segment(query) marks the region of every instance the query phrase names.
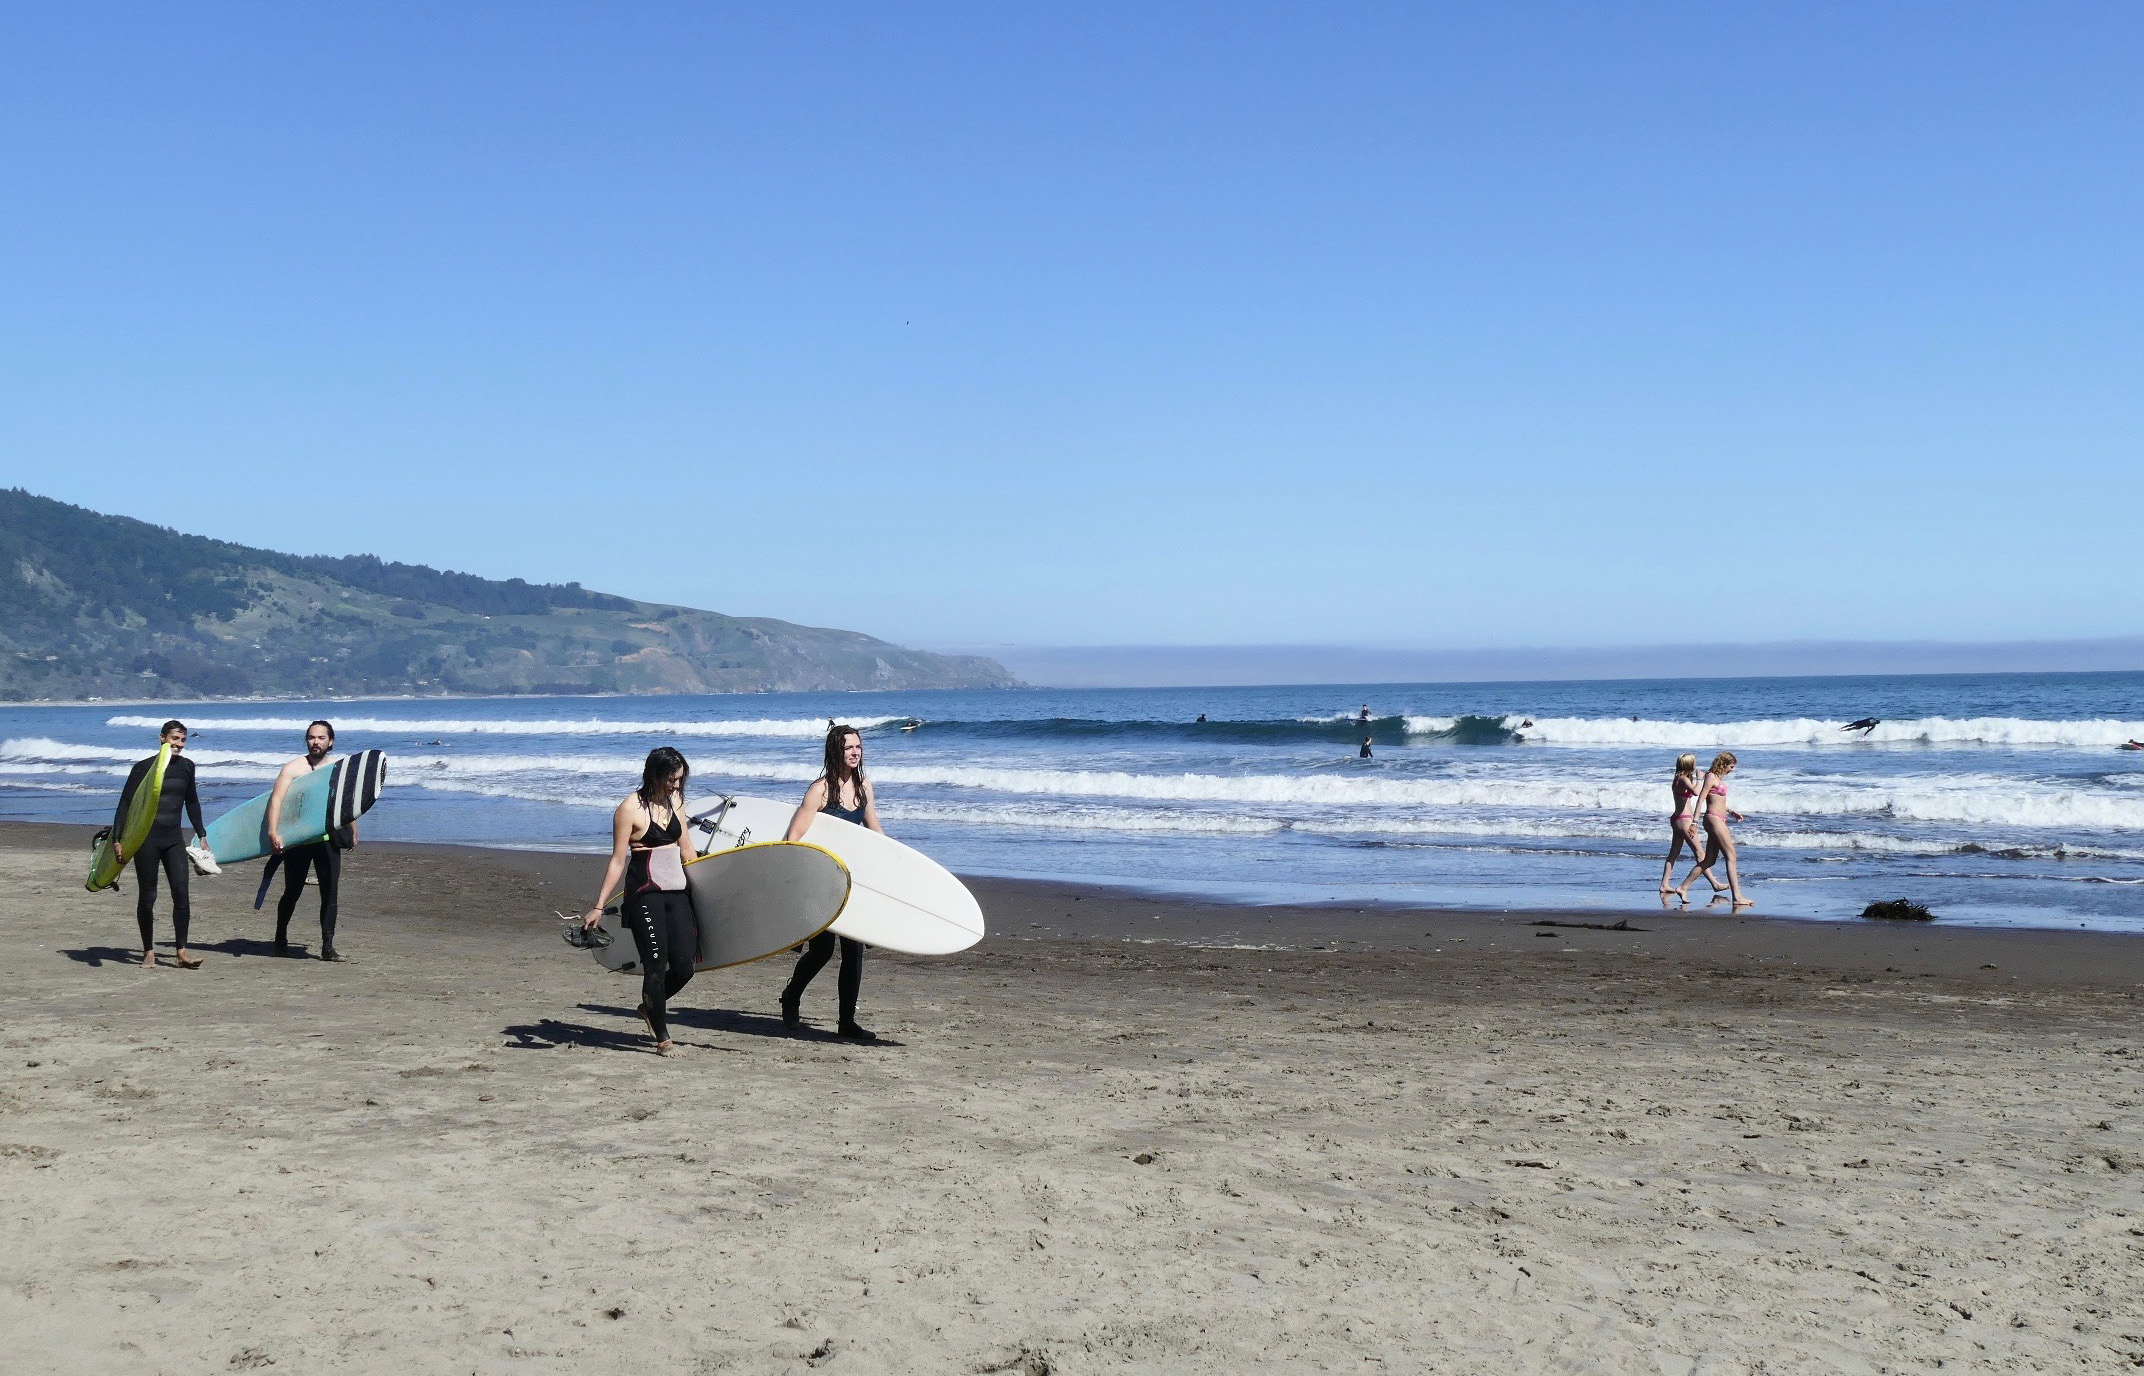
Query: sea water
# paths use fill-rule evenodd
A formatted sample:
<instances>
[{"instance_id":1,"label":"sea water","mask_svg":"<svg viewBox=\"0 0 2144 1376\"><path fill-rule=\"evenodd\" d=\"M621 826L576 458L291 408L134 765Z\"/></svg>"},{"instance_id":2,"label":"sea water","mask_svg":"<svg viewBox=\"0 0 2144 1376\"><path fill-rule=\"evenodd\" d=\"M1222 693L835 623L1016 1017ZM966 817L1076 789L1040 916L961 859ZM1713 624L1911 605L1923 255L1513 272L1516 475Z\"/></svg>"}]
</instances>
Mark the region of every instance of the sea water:
<instances>
[{"instance_id":1,"label":"sea water","mask_svg":"<svg viewBox=\"0 0 2144 1376\"><path fill-rule=\"evenodd\" d=\"M0 817L105 822L130 762L148 752L166 715L186 719L209 816L265 788L315 715L335 721L341 750L375 746L390 753L390 787L364 825L365 837L601 851L610 815L654 745L676 745L692 762L694 801L725 792L794 799L817 774L829 718L861 727L886 829L962 873L1066 879L1244 901L1626 910L1656 904L1674 756L1734 750L1741 763L1730 782L1744 877L1761 913L1849 919L1872 900L1905 897L1930 906L1944 922L2144 930L2144 753L2117 749L2144 734L2144 673L1168 689L812 693L714 697L449 699L0 707ZM1841 726L1871 715L1883 721L1867 735Z\"/></svg>"}]
</instances>

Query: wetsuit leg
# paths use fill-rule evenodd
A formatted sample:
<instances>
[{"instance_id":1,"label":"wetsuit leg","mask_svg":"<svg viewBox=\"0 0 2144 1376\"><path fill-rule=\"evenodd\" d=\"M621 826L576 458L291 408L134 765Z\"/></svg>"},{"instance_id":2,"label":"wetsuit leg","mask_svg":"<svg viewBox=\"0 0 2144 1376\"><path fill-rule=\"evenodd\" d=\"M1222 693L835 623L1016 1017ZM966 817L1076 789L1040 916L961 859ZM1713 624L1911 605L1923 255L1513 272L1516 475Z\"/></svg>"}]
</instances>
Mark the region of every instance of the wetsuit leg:
<instances>
[{"instance_id":1,"label":"wetsuit leg","mask_svg":"<svg viewBox=\"0 0 2144 1376\"><path fill-rule=\"evenodd\" d=\"M313 861L321 895L320 918L323 948L323 953L334 950L334 938L339 911L339 881L341 851L330 842L323 842L318 845Z\"/></svg>"},{"instance_id":2,"label":"wetsuit leg","mask_svg":"<svg viewBox=\"0 0 2144 1376\"><path fill-rule=\"evenodd\" d=\"M279 948L287 943L289 925L297 904L303 893L306 875L311 866L313 846L287 847L282 853L283 887L277 906L276 944Z\"/></svg>"},{"instance_id":3,"label":"wetsuit leg","mask_svg":"<svg viewBox=\"0 0 2144 1376\"><path fill-rule=\"evenodd\" d=\"M791 978L782 996L782 1003L793 1006L799 1002L806 987L834 954L836 940L834 933L823 931L811 938L795 967Z\"/></svg>"},{"instance_id":4,"label":"wetsuit leg","mask_svg":"<svg viewBox=\"0 0 2144 1376\"><path fill-rule=\"evenodd\" d=\"M183 950L187 949L190 926L190 873L182 841L175 838L160 849L158 856L171 891L173 904L172 916L176 949Z\"/></svg>"},{"instance_id":5,"label":"wetsuit leg","mask_svg":"<svg viewBox=\"0 0 2144 1376\"><path fill-rule=\"evenodd\" d=\"M682 892L649 891L626 900L622 921L635 940L643 975L642 1002L658 1042L670 1040L667 1018L667 999L692 978L698 945L697 932L688 895Z\"/></svg>"},{"instance_id":6,"label":"wetsuit leg","mask_svg":"<svg viewBox=\"0 0 2144 1376\"><path fill-rule=\"evenodd\" d=\"M839 940L841 963L838 977L839 1015L841 1024L845 1026L854 1024L866 949L864 943L843 936Z\"/></svg>"},{"instance_id":7,"label":"wetsuit leg","mask_svg":"<svg viewBox=\"0 0 2144 1376\"><path fill-rule=\"evenodd\" d=\"M687 891L665 893L666 918L670 956L664 991L666 1000L675 995L695 976L699 937L696 916Z\"/></svg>"},{"instance_id":8,"label":"wetsuit leg","mask_svg":"<svg viewBox=\"0 0 2144 1376\"><path fill-rule=\"evenodd\" d=\"M134 856L133 863L137 888L136 916L140 935L140 949L146 952L153 949L154 908L158 887L158 853L146 843Z\"/></svg>"}]
</instances>

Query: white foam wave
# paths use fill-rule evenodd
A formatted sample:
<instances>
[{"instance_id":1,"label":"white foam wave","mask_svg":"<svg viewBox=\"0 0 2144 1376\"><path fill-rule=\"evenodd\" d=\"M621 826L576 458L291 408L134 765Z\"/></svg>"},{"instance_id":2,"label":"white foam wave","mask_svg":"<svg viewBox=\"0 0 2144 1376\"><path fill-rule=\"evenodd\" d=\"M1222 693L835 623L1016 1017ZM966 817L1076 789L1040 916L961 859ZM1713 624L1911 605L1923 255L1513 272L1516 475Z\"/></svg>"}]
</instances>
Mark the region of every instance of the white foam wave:
<instances>
[{"instance_id":1,"label":"white foam wave","mask_svg":"<svg viewBox=\"0 0 2144 1376\"><path fill-rule=\"evenodd\" d=\"M1425 778L1336 773L1223 775L900 763L876 767L872 776L886 788L970 790L1015 799L1076 799L1171 805L1215 804L1240 817L1278 814L1289 820L1336 820L1319 813L1413 809L1429 821L1456 813L1511 819L1531 814L1612 816L1616 824L1658 829L1666 800L1662 783L1605 770L1566 770L1531 778L1507 769L1471 769ZM1810 777L1751 770L1737 776L1735 803L1763 826L1793 818L1865 818L2003 833L2017 831L2144 831L2144 790L2114 788L2083 780L2034 781L1983 773ZM522 797L533 781L585 781L584 791L622 796L637 779L642 761L631 755L470 755L398 751L395 783ZM0 767L19 774L123 773L139 752L32 738L0 740ZM708 789L752 781L801 785L818 775L814 762L703 758L696 762L696 785ZM207 777L266 778L287 758L279 753L189 750Z\"/></svg>"},{"instance_id":2,"label":"white foam wave","mask_svg":"<svg viewBox=\"0 0 2144 1376\"><path fill-rule=\"evenodd\" d=\"M2144 722L2103 719L2066 721L1992 717L1957 719L1939 717L1883 721L1868 733L1844 730L1844 722L1803 718L1764 719L1717 723L1607 718L1533 718L1531 727L1522 724L1525 718L1505 716L1501 723L1529 743L1560 745L1649 746L1687 750L1726 748L1804 748L1868 744L1961 745L2087 749L2109 749L2144 735Z\"/></svg>"},{"instance_id":3,"label":"white foam wave","mask_svg":"<svg viewBox=\"0 0 2144 1376\"><path fill-rule=\"evenodd\" d=\"M570 736L641 736L818 738L826 734L828 718L694 721L612 721L595 718L526 720L362 717L336 719L339 734ZM271 717L210 717L189 719L189 726L198 730L303 733L311 719ZM164 718L124 715L107 718L107 726L157 728ZM880 716L833 719L863 729L910 720L906 717Z\"/></svg>"}]
</instances>

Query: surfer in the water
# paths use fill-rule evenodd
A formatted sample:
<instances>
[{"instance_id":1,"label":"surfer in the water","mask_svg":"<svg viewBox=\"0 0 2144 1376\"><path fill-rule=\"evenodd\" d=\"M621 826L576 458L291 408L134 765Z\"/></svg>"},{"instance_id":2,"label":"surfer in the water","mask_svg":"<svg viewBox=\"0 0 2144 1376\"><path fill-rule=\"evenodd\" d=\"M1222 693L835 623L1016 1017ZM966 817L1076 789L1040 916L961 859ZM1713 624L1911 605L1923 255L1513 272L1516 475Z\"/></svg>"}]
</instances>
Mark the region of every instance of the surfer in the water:
<instances>
[{"instance_id":1,"label":"surfer in the water","mask_svg":"<svg viewBox=\"0 0 2144 1376\"><path fill-rule=\"evenodd\" d=\"M1372 740L1371 736L1365 736L1361 743L1358 758L1368 759L1373 757L1372 746Z\"/></svg>"},{"instance_id":2,"label":"surfer in the water","mask_svg":"<svg viewBox=\"0 0 2144 1376\"><path fill-rule=\"evenodd\" d=\"M683 797L690 770L680 751L659 746L646 757L641 786L618 805L613 816L613 848L595 904L581 918L586 929L599 925L607 899L623 885L621 920L634 939L643 976L643 996L638 1010L655 1040L657 1053L666 1057L679 1053L668 1031L667 1004L694 975L699 951L699 930L683 867L697 856L683 820Z\"/></svg>"},{"instance_id":3,"label":"surfer in the water","mask_svg":"<svg viewBox=\"0 0 2144 1376\"><path fill-rule=\"evenodd\" d=\"M326 838L286 848L277 826L287 791L295 780L329 763L335 740L334 728L326 720L316 720L307 725L305 755L284 764L275 781L266 812L268 836L273 856L269 864L282 866L285 887L278 901L274 951L278 955L289 955L288 929L310 870L320 889L321 960L342 961L334 943L339 901L340 852L357 846L356 822L333 831Z\"/></svg>"},{"instance_id":4,"label":"surfer in the water","mask_svg":"<svg viewBox=\"0 0 2144 1376\"><path fill-rule=\"evenodd\" d=\"M205 832L196 784L194 763L180 755L189 737L186 725L171 719L162 726L159 739L171 746L153 825L133 859L137 886L136 912L145 968L155 966L153 911L158 891L159 868L169 883L173 903L174 963L184 969L198 968L203 962L187 950L190 921L189 871L180 824L182 810L190 818L197 838ZM112 829L114 857L123 864L128 858L121 839L127 814L135 794L156 764L155 754L135 763L123 788Z\"/></svg>"},{"instance_id":5,"label":"surfer in the water","mask_svg":"<svg viewBox=\"0 0 2144 1376\"><path fill-rule=\"evenodd\" d=\"M863 742L854 726L833 725L824 742L824 773L808 787L783 839L792 842L801 841L821 812L884 834L875 807L875 796L862 770ZM864 943L847 937L838 937L841 961L838 979L839 1036L867 1043L878 1038L855 1020L865 951ZM781 997L782 1021L792 1031L802 1027L800 1001L809 983L831 958L838 938L829 929L810 939Z\"/></svg>"},{"instance_id":6,"label":"surfer in the water","mask_svg":"<svg viewBox=\"0 0 2144 1376\"><path fill-rule=\"evenodd\" d=\"M1880 719L1873 717L1868 717L1846 724L1839 729L1843 732L1861 731L1865 737L1881 724Z\"/></svg>"}]
</instances>

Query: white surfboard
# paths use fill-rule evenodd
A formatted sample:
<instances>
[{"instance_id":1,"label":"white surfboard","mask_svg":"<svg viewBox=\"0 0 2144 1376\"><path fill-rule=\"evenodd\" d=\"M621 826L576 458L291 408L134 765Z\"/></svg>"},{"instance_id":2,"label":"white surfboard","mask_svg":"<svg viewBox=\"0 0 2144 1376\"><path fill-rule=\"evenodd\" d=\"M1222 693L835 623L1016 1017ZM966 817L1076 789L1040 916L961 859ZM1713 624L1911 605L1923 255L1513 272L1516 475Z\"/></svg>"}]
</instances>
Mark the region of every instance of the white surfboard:
<instances>
[{"instance_id":1,"label":"white surfboard","mask_svg":"<svg viewBox=\"0 0 2144 1376\"><path fill-rule=\"evenodd\" d=\"M833 932L884 949L919 955L951 954L980 942L987 928L978 901L954 875L937 862L906 845L864 827L820 813L803 839L834 854L848 867L852 883L848 901L830 928ZM707 852L784 839L796 804L734 796L704 801L687 809L694 818L713 823L712 836L703 824L694 842Z\"/></svg>"}]
</instances>

